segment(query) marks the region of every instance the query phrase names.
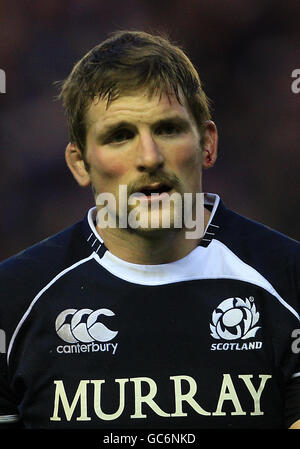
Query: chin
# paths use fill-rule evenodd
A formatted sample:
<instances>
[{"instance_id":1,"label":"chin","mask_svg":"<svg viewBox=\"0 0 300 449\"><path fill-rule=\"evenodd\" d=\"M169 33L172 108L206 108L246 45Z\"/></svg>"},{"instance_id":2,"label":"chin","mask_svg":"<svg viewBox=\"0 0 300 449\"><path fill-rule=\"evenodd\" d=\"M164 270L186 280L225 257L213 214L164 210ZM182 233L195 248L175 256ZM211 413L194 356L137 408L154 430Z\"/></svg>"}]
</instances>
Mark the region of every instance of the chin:
<instances>
[{"instance_id":1,"label":"chin","mask_svg":"<svg viewBox=\"0 0 300 449\"><path fill-rule=\"evenodd\" d=\"M159 232L166 231L177 228L180 229L182 228L183 219L182 214L182 209L167 208L165 209L161 209L154 212L150 212L146 211L139 213L135 223L132 227L129 219L128 221L128 225L133 228L145 231L146 232Z\"/></svg>"},{"instance_id":2,"label":"chin","mask_svg":"<svg viewBox=\"0 0 300 449\"><path fill-rule=\"evenodd\" d=\"M139 235L145 238L155 239L159 239L164 237L165 236L169 233L179 232L182 231L182 228L175 227L175 226L172 222L169 227L165 227L161 225L157 227L145 226L140 226L136 228L128 227L128 231L133 234Z\"/></svg>"}]
</instances>

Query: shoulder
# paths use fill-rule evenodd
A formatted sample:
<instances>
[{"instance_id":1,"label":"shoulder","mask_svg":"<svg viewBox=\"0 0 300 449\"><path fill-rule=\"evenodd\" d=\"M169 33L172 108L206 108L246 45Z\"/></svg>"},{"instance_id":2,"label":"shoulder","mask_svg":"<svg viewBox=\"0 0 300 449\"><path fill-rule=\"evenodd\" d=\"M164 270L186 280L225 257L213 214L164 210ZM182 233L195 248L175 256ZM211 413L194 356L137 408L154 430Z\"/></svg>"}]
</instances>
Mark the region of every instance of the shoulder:
<instances>
[{"instance_id":1,"label":"shoulder","mask_svg":"<svg viewBox=\"0 0 300 449\"><path fill-rule=\"evenodd\" d=\"M250 219L226 208L225 214L226 220L222 220L222 232L221 237L226 243L237 251L243 253L245 257L252 255L254 258L256 253L261 258L271 259L296 258L300 256L300 243L297 241L263 224Z\"/></svg>"},{"instance_id":2,"label":"shoulder","mask_svg":"<svg viewBox=\"0 0 300 449\"><path fill-rule=\"evenodd\" d=\"M299 294L300 288L299 277L300 271L300 243L293 239L263 224L250 219L237 213L232 211L221 204L219 209L214 217L214 221L219 227L215 237L242 261L256 270L269 282L282 297L287 299L292 298L294 302Z\"/></svg>"},{"instance_id":3,"label":"shoulder","mask_svg":"<svg viewBox=\"0 0 300 449\"><path fill-rule=\"evenodd\" d=\"M5 323L0 323L0 328L6 327L11 323L12 329L22 314L24 310L39 291L59 273L66 268L89 255L90 251L84 240L82 229L82 223L80 222L24 250L0 263L0 287L1 291L0 312L0 318L5 317Z\"/></svg>"},{"instance_id":4,"label":"shoulder","mask_svg":"<svg viewBox=\"0 0 300 449\"><path fill-rule=\"evenodd\" d=\"M33 275L33 269L40 271L50 272L73 262L83 253L82 249L83 236L81 226L81 221L60 232L24 250L0 263L0 277L5 276L17 278L22 278L30 273Z\"/></svg>"}]
</instances>

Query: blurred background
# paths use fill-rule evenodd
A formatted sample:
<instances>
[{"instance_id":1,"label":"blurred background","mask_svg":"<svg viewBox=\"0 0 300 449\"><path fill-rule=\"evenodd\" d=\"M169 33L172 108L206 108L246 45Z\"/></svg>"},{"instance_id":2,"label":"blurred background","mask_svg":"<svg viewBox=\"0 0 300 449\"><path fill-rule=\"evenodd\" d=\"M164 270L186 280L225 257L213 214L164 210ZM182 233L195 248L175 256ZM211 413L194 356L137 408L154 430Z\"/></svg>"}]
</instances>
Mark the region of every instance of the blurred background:
<instances>
[{"instance_id":1,"label":"blurred background","mask_svg":"<svg viewBox=\"0 0 300 449\"><path fill-rule=\"evenodd\" d=\"M79 188L65 165L64 152L68 139L67 126L61 104L53 100L58 92L53 83L66 77L77 60L114 30L125 29L166 32L175 43L181 44L199 71L206 92L212 102L213 116L219 131L219 155L216 167L204 172L204 189L219 194L230 208L298 240L300 236L299 221L299 134L300 96L291 91L291 72L300 67L300 35L299 31L300 5L299 0L110 0L0 0L0 68L6 71L6 94L0 94L0 211L0 256L1 260L81 219L93 202L91 191Z\"/></svg>"}]
</instances>

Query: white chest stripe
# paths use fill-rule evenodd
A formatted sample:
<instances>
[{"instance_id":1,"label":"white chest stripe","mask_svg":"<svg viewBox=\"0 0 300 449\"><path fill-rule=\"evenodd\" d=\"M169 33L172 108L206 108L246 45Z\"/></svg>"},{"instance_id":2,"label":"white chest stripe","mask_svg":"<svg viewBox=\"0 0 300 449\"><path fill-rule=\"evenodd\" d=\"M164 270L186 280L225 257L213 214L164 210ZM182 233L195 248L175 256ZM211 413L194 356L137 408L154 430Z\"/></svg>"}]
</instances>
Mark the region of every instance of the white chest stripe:
<instances>
[{"instance_id":1,"label":"white chest stripe","mask_svg":"<svg viewBox=\"0 0 300 449\"><path fill-rule=\"evenodd\" d=\"M35 296L30 305L21 319L18 324L13 334L8 347L7 356L7 363L9 363L9 359L12 348L13 345L16 337L20 329L27 317L30 313L33 307L38 300L43 294L46 291L59 279L67 273L82 264L94 258L94 254L93 252L90 256L77 262L71 266L65 269L58 274Z\"/></svg>"},{"instance_id":2,"label":"white chest stripe","mask_svg":"<svg viewBox=\"0 0 300 449\"><path fill-rule=\"evenodd\" d=\"M59 279L67 273L80 265L93 259L109 272L123 280L136 284L153 286L193 280L210 279L229 279L247 282L261 287L272 295L288 310L300 321L300 316L279 294L274 288L268 280L263 277L260 273L237 257L231 250L218 240L213 240L207 248L199 246L184 258L171 263L156 265L142 265L130 263L123 260L106 251L105 255L101 258L94 251L90 256L75 263L58 274L36 295L15 329L8 348L7 357L8 362L15 339L21 327L35 304L43 294L47 290Z\"/></svg>"},{"instance_id":3,"label":"white chest stripe","mask_svg":"<svg viewBox=\"0 0 300 449\"><path fill-rule=\"evenodd\" d=\"M214 238L207 248L199 246L184 258L171 263L156 265L140 265L127 262L115 256L108 251L105 254L101 259L95 253L95 258L100 265L114 275L126 281L142 285L161 285L192 280L209 279L229 279L247 282L258 286L269 292L273 296L300 321L300 316L280 295L274 288L271 283L252 267L244 262L225 245Z\"/></svg>"}]
</instances>

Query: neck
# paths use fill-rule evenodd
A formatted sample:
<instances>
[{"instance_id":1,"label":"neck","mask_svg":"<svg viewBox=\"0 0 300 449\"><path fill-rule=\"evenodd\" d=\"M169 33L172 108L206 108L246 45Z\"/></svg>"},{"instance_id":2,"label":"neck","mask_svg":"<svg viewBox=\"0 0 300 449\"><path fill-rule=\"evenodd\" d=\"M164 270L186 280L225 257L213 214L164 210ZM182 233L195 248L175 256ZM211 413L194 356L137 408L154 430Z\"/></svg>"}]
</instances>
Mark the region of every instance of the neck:
<instances>
[{"instance_id":1,"label":"neck","mask_svg":"<svg viewBox=\"0 0 300 449\"><path fill-rule=\"evenodd\" d=\"M150 265L169 263L184 257L199 245L199 238L191 239L186 238L187 229L165 229L153 232L138 232L126 229L116 228L105 228L101 229L97 226L97 231L105 243L105 245L110 252L119 258L131 263ZM204 208L204 230L209 220L210 212Z\"/></svg>"}]
</instances>

